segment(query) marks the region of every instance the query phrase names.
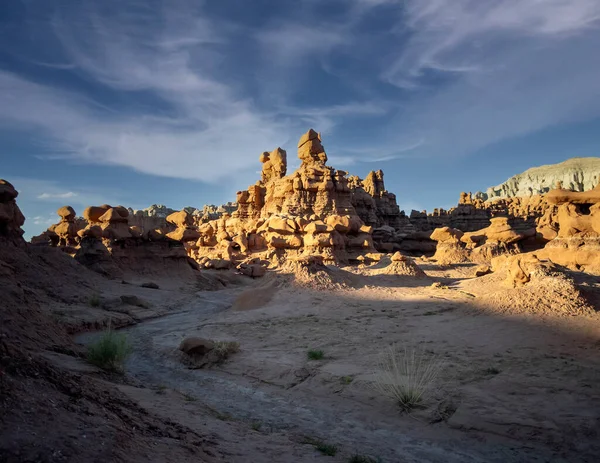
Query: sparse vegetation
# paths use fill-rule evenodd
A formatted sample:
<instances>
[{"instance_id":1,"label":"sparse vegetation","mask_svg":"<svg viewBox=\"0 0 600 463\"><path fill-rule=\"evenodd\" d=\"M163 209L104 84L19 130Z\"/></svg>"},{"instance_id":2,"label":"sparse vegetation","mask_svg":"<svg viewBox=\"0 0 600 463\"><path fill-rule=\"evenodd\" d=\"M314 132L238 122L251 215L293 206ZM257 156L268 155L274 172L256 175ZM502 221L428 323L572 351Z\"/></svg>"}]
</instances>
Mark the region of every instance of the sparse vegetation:
<instances>
[{"instance_id":1,"label":"sparse vegetation","mask_svg":"<svg viewBox=\"0 0 600 463\"><path fill-rule=\"evenodd\" d=\"M316 449L324 455L329 456L334 456L337 454L338 450L337 446L330 444L328 444L320 440L311 438L310 437L306 437L303 442L305 444L313 445Z\"/></svg>"},{"instance_id":2,"label":"sparse vegetation","mask_svg":"<svg viewBox=\"0 0 600 463\"><path fill-rule=\"evenodd\" d=\"M157 394L165 394L167 389L167 386L163 385L159 385L157 388Z\"/></svg>"},{"instance_id":3,"label":"sparse vegetation","mask_svg":"<svg viewBox=\"0 0 600 463\"><path fill-rule=\"evenodd\" d=\"M382 394L395 400L403 411L409 411L422 404L443 366L442 361L436 358L427 358L425 353L408 348L401 349L396 346L392 346L382 354L378 372L375 379L374 386L375 390Z\"/></svg>"},{"instance_id":4,"label":"sparse vegetation","mask_svg":"<svg viewBox=\"0 0 600 463\"><path fill-rule=\"evenodd\" d=\"M431 288L441 289L445 290L450 289L447 285L445 285L440 282L434 282L433 284L432 282Z\"/></svg>"},{"instance_id":5,"label":"sparse vegetation","mask_svg":"<svg viewBox=\"0 0 600 463\"><path fill-rule=\"evenodd\" d=\"M88 302L91 307L99 307L101 303L101 299L99 294L95 293L96 294L92 294L89 299Z\"/></svg>"},{"instance_id":6,"label":"sparse vegetation","mask_svg":"<svg viewBox=\"0 0 600 463\"><path fill-rule=\"evenodd\" d=\"M240 343L233 341L214 341L214 347L213 352L216 357L218 362L223 362L232 354L239 352L240 348Z\"/></svg>"},{"instance_id":7,"label":"sparse vegetation","mask_svg":"<svg viewBox=\"0 0 600 463\"><path fill-rule=\"evenodd\" d=\"M255 431L259 432L262 426L262 422L258 421L255 421L251 423L251 428Z\"/></svg>"},{"instance_id":8,"label":"sparse vegetation","mask_svg":"<svg viewBox=\"0 0 600 463\"><path fill-rule=\"evenodd\" d=\"M102 334L99 339L88 346L87 353L87 358L89 362L104 369L114 371L122 371L126 359L132 351L131 346L125 334L116 332L110 328Z\"/></svg>"},{"instance_id":9,"label":"sparse vegetation","mask_svg":"<svg viewBox=\"0 0 600 463\"><path fill-rule=\"evenodd\" d=\"M344 384L349 385L355 379L351 376L344 376L341 378L341 382Z\"/></svg>"},{"instance_id":10,"label":"sparse vegetation","mask_svg":"<svg viewBox=\"0 0 600 463\"><path fill-rule=\"evenodd\" d=\"M182 396L183 396L185 401L188 402L194 402L198 399L196 397L190 394L181 391Z\"/></svg>"},{"instance_id":11,"label":"sparse vegetation","mask_svg":"<svg viewBox=\"0 0 600 463\"><path fill-rule=\"evenodd\" d=\"M309 360L319 360L323 359L325 354L323 350L316 350L312 349L308 351L307 355Z\"/></svg>"},{"instance_id":12,"label":"sparse vegetation","mask_svg":"<svg viewBox=\"0 0 600 463\"><path fill-rule=\"evenodd\" d=\"M330 444L322 443L318 445L315 448L323 454L327 456L334 456L336 455L338 450L336 446Z\"/></svg>"},{"instance_id":13,"label":"sparse vegetation","mask_svg":"<svg viewBox=\"0 0 600 463\"><path fill-rule=\"evenodd\" d=\"M351 456L347 463L378 463L378 460L375 459L367 456L356 454L352 456Z\"/></svg>"},{"instance_id":14,"label":"sparse vegetation","mask_svg":"<svg viewBox=\"0 0 600 463\"><path fill-rule=\"evenodd\" d=\"M226 413L215 411L215 417L220 420L223 421L233 421L233 417L231 414L224 412Z\"/></svg>"}]
</instances>

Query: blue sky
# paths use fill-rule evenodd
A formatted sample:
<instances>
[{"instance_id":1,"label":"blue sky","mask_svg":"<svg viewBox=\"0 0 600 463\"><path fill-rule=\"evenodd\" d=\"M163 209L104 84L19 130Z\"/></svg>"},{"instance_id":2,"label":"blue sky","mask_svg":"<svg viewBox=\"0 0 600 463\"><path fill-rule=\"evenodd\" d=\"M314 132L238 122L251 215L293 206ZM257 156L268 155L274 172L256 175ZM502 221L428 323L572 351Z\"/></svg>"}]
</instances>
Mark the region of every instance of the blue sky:
<instances>
[{"instance_id":1,"label":"blue sky","mask_svg":"<svg viewBox=\"0 0 600 463\"><path fill-rule=\"evenodd\" d=\"M449 207L457 202L459 192L486 189L531 166L561 161L574 156L600 156L600 1L594 0L277 0L7 0L0 3L0 174L20 190L19 203L27 218L26 234L36 234L57 220L55 209L69 203L79 212L89 204L112 203L141 208L157 202L176 208L235 200L235 192L258 180L259 153L280 146L287 150L292 168L296 165L296 141L310 126L321 132L331 165L364 177L371 169L384 169L387 189L396 193L402 209Z\"/></svg>"}]
</instances>

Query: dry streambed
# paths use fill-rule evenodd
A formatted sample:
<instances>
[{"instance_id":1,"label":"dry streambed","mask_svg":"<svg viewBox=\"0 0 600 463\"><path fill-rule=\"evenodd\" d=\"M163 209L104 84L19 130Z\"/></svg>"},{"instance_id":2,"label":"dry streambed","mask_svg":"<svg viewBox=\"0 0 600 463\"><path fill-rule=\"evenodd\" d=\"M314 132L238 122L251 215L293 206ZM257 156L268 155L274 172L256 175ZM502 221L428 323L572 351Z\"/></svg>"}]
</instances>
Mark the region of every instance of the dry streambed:
<instances>
[{"instance_id":1,"label":"dry streambed","mask_svg":"<svg viewBox=\"0 0 600 463\"><path fill-rule=\"evenodd\" d=\"M200 293L181 312L138 324L126 330L135 350L126 364L128 375L148 389L123 388L128 394L193 429L209 426L217 442L228 442L231 461L248 461L249 455L257 461L310 461L316 457L347 462L351 454L369 455L382 461L570 461L584 461L597 450L593 440L600 407L595 393L599 366L585 340L574 344L572 335L519 320L478 314L465 294L416 286L411 288L368 288L330 292L314 292L283 287L264 308L235 312L231 307L242 288ZM377 394L370 386L379 353L392 342L412 344L443 359L445 366L425 409L402 415L392 401ZM240 342L241 350L222 365L211 369L188 369L182 362L177 347L183 338L192 335ZM323 457L306 442L324 441L338 447L335 457ZM308 360L307 351L314 348L325 351L323 360ZM564 434L565 429L580 436L578 444Z\"/></svg>"}]
</instances>

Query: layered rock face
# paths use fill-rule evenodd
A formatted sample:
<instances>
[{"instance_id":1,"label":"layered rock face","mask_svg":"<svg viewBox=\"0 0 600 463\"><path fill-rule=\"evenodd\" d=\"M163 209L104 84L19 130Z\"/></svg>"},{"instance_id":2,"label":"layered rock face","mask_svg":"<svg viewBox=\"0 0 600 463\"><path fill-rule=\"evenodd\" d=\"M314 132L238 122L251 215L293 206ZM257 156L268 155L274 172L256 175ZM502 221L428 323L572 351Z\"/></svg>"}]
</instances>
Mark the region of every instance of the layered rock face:
<instances>
[{"instance_id":1,"label":"layered rock face","mask_svg":"<svg viewBox=\"0 0 600 463\"><path fill-rule=\"evenodd\" d=\"M502 184L488 189L486 194L488 199L497 198L507 198L520 196L527 197L546 193L552 189L559 183L566 189L577 192L587 191L595 187L600 182L600 158L573 158L561 163L531 168L520 174L512 177Z\"/></svg>"},{"instance_id":2,"label":"layered rock face","mask_svg":"<svg viewBox=\"0 0 600 463\"><path fill-rule=\"evenodd\" d=\"M17 205L16 200L18 193L11 183L0 178L0 239L9 241L16 244L24 244L22 236L24 232L21 228L25 222L25 218Z\"/></svg>"},{"instance_id":3,"label":"layered rock face","mask_svg":"<svg viewBox=\"0 0 600 463\"><path fill-rule=\"evenodd\" d=\"M396 200L396 195L387 191L384 184L384 174L382 170L377 171L371 171L364 180L354 176L349 177L349 186L352 192L352 203L359 217L368 225L375 227L391 227L395 230L402 233L407 234L417 231L404 212L400 210Z\"/></svg>"},{"instance_id":4,"label":"layered rock face","mask_svg":"<svg viewBox=\"0 0 600 463\"><path fill-rule=\"evenodd\" d=\"M289 259L319 258L327 262L347 262L380 249L397 252L398 246L392 242L415 232L407 217L399 210L395 196L384 188L383 171L371 172L364 181L326 165L327 156L319 134L311 129L300 138L297 148L301 166L291 174L287 173L287 153L280 148L259 155L262 168L260 181L237 194L237 202L217 208L209 207L202 210L187 208L181 211L174 211L159 205L140 211L107 205L88 207L83 214L83 223L77 221L75 211L67 205L59 210L60 222L35 239L36 243L57 246L72 254L81 262L103 273L111 273L113 264L125 268L134 262L126 256L141 253L140 249L151 247L150 243L169 243L157 252L158 256L178 258L188 255L204 268L236 268L251 276L259 276L266 261L279 266Z\"/></svg>"},{"instance_id":5,"label":"layered rock face","mask_svg":"<svg viewBox=\"0 0 600 463\"><path fill-rule=\"evenodd\" d=\"M145 209L137 210L129 208L129 225L138 227L144 232L156 229L161 229L166 233L173 231L173 227L167 220L168 216L178 211L167 207L163 205L157 205L155 204ZM237 210L237 204L230 202L219 206L211 205L205 205L201 210L193 207L187 207L183 209L192 217L193 222L197 225L211 220L215 220L221 217L225 214L230 214Z\"/></svg>"},{"instance_id":6,"label":"layered rock face","mask_svg":"<svg viewBox=\"0 0 600 463\"><path fill-rule=\"evenodd\" d=\"M549 242L539 254L559 264L573 269L589 271L595 273L600 273L600 184L593 189L583 192L574 192L564 189L551 190L545 197L546 201L555 207L555 212L548 217L549 226L557 228L556 236Z\"/></svg>"},{"instance_id":7,"label":"layered rock face","mask_svg":"<svg viewBox=\"0 0 600 463\"><path fill-rule=\"evenodd\" d=\"M302 136L298 144L298 156L302 165L294 172L287 176L287 153L280 148L261 154L259 159L262 164L261 180L237 194L238 209L230 216L226 214L222 218L202 224L198 229L200 236L191 254L197 259L242 260L255 253L272 261L280 262L292 256L305 255L318 255L329 261L345 260L361 253L374 251L371 226L366 225L357 212L353 204L353 190L349 185L347 173L326 165L327 157L319 134L312 129ZM393 209L391 202L395 203L395 197L384 195L382 173L379 197L387 198L389 207ZM368 197L372 208L377 211L376 199L363 190Z\"/></svg>"},{"instance_id":8,"label":"layered rock face","mask_svg":"<svg viewBox=\"0 0 600 463\"><path fill-rule=\"evenodd\" d=\"M184 247L186 238L190 238L189 232L193 233L192 240L198 239L199 234L194 230L187 230L193 227L193 222L187 212L183 211L169 215L164 221L170 220L172 232L166 232L161 229L152 229L144 231L139 226L130 224L130 211L122 206L101 205L87 207L83 213L83 219L78 220L74 209L69 206L62 207L56 212L60 217L59 223L50 227L47 231L32 239L32 244L58 247L92 270L110 277L122 278L127 275L166 273L173 275L185 276L197 264L190 262Z\"/></svg>"},{"instance_id":9,"label":"layered rock face","mask_svg":"<svg viewBox=\"0 0 600 463\"><path fill-rule=\"evenodd\" d=\"M511 225L518 229L525 230L538 225L540 221L547 221L547 216L556 212L553 205L544 200L544 194L557 187L576 192L589 191L600 182L600 158L573 158L561 163L533 168L512 177L503 184L488 189L486 193L478 192L474 194L464 192L460 194L458 205L450 210L436 209L431 213L412 211L410 215L410 222L419 231L429 231L445 226L459 229L465 232L475 231L490 225L490 218L501 215L508 216ZM549 239L555 237L550 233Z\"/></svg>"},{"instance_id":10,"label":"layered rock face","mask_svg":"<svg viewBox=\"0 0 600 463\"><path fill-rule=\"evenodd\" d=\"M490 225L477 231L465 232L459 229L444 227L436 228L429 237L438 243L434 257L440 264L471 262L490 264L496 257L509 255L522 254L526 260L546 259L554 263L576 270L582 270L593 273L600 273L600 184L592 189L581 193L561 188L554 189L544 195L537 195L526 198L507 198L489 202L463 197L460 201L468 201L471 206L484 209L491 214L504 214L489 218ZM513 269L517 274L520 260L516 260Z\"/></svg>"}]
</instances>

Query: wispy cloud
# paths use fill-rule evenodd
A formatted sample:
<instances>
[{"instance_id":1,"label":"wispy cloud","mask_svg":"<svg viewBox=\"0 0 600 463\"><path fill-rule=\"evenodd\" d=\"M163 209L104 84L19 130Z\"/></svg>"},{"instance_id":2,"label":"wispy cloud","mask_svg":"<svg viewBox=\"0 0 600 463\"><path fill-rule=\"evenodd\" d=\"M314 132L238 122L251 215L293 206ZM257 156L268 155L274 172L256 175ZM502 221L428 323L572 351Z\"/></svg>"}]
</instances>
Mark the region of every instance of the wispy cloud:
<instances>
[{"instance_id":1,"label":"wispy cloud","mask_svg":"<svg viewBox=\"0 0 600 463\"><path fill-rule=\"evenodd\" d=\"M110 204L116 205L122 203L122 199L119 192L115 192L114 189L107 191L101 186L93 186L72 188L67 190L58 182L44 179L13 176L10 181L15 187L19 193L18 201L20 206L24 205L29 208L34 204L39 209L47 209L50 207L59 207L67 204L75 207L79 213L86 207L91 205ZM35 214L26 214L27 217Z\"/></svg>"},{"instance_id":2,"label":"wispy cloud","mask_svg":"<svg viewBox=\"0 0 600 463\"><path fill-rule=\"evenodd\" d=\"M48 227L53 224L57 223L58 220L56 214L49 214L51 215L43 216L36 216L31 219L32 223L37 226Z\"/></svg>"},{"instance_id":3,"label":"wispy cloud","mask_svg":"<svg viewBox=\"0 0 600 463\"><path fill-rule=\"evenodd\" d=\"M294 140L310 126L331 135L340 151L329 156L345 164L367 161L389 161L410 155L453 156L468 154L492 143L549 127L600 115L600 62L596 56L600 41L600 2L593 0L338 0L335 15L327 16L321 2L306 0L279 10L277 15L255 24L253 18L233 24L195 0L82 1L57 4L48 20L36 22L36 33L61 45L49 55L22 55L22 60L41 65L39 71L69 75L69 79L43 81L40 77L0 70L0 125L29 131L46 142L44 155L63 160L123 166L152 175L201 180L214 183L255 171L257 154ZM80 192L63 188L59 190L39 190L38 195ZM319 64L328 72L325 86L316 76ZM310 14L302 15L304 3L311 3ZM361 120L374 119L362 128Z\"/></svg>"},{"instance_id":4,"label":"wispy cloud","mask_svg":"<svg viewBox=\"0 0 600 463\"><path fill-rule=\"evenodd\" d=\"M412 32L412 36L400 57L382 75L392 83L397 83L402 86L420 76L427 69L455 72L476 71L501 67L505 64L490 59L507 48L516 51L531 41L560 40L585 32L598 25L600 18L600 3L595 0L501 0L486 1L472 0L406 0L405 5L405 21L398 25L398 30L403 32L408 27Z\"/></svg>"},{"instance_id":5,"label":"wispy cloud","mask_svg":"<svg viewBox=\"0 0 600 463\"><path fill-rule=\"evenodd\" d=\"M347 32L343 26L330 26L308 25L288 22L269 29L257 32L256 37L267 53L278 65L291 65L302 66L305 56L312 54L319 57L331 52L336 47L345 43Z\"/></svg>"},{"instance_id":6,"label":"wispy cloud","mask_svg":"<svg viewBox=\"0 0 600 463\"><path fill-rule=\"evenodd\" d=\"M38 199L47 200L66 199L70 199L78 196L78 193L77 193L70 191L69 192L61 193L51 193L45 192L37 196Z\"/></svg>"},{"instance_id":7,"label":"wispy cloud","mask_svg":"<svg viewBox=\"0 0 600 463\"><path fill-rule=\"evenodd\" d=\"M382 102L362 102L360 103L352 103L328 106L329 107L284 107L278 108L278 112L285 116L292 117L306 125L312 127L316 127L318 131L326 132L330 131L336 125L336 121L345 120L346 118L370 116L380 116L386 114L389 109L389 104Z\"/></svg>"},{"instance_id":8,"label":"wispy cloud","mask_svg":"<svg viewBox=\"0 0 600 463\"><path fill-rule=\"evenodd\" d=\"M387 140L404 139L408 136L426 139L420 151L433 156L465 155L490 144L564 123L571 123L600 115L600 61L596 58L600 42L600 2L593 0L505 0L501 1L449 0L408 0L406 4L405 15L397 27L398 33L410 31L410 39L381 74L384 80L411 92L411 96L398 117L391 122Z\"/></svg>"},{"instance_id":9,"label":"wispy cloud","mask_svg":"<svg viewBox=\"0 0 600 463\"><path fill-rule=\"evenodd\" d=\"M6 125L36 129L52 148L52 158L125 166L149 174L215 182L256 165L257 153L279 146L303 132L313 121L322 130L330 130L343 115L379 115L382 109L371 103L360 105L351 103L316 109L291 107L262 109L241 89L236 75L223 75L218 72L220 62L225 58L223 46L227 44L229 25L205 16L201 3L185 0L170 2L132 0L118 7L118 15L107 17L95 1L82 0L79 5L56 9L51 28L65 50L64 60L75 66L81 76L118 94L125 94L133 103L117 110L72 91L35 83L13 73L0 71L0 121ZM259 36L266 44L285 44L280 59L289 52L299 57L313 49L332 46L340 41L335 32L324 30L319 35L299 25L290 25L279 31L272 30Z\"/></svg>"}]
</instances>

